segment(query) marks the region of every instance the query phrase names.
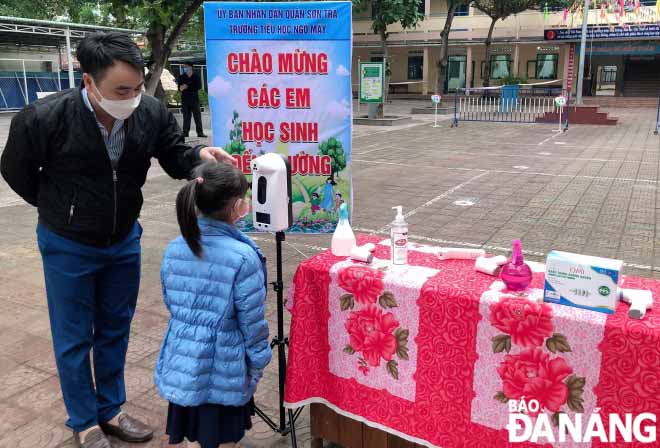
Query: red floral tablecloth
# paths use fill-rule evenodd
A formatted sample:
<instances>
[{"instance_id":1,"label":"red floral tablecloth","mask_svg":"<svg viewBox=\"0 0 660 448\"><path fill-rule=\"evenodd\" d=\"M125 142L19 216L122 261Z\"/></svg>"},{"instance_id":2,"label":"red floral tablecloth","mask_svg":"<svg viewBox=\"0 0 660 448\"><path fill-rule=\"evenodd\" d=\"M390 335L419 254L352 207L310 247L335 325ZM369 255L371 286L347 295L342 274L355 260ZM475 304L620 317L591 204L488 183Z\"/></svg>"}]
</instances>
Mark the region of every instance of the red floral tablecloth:
<instances>
[{"instance_id":1,"label":"red floral tablecloth","mask_svg":"<svg viewBox=\"0 0 660 448\"><path fill-rule=\"evenodd\" d=\"M508 400L540 404L539 412L527 411L531 418L545 412L554 422L562 412L571 415L599 413L607 429L610 414L660 414L660 281L625 276L625 288L652 289L655 303L644 320L629 319L626 304L620 304L613 316L559 305L539 303L504 293L496 278L476 272L471 261L438 259L436 248L415 245L409 252L409 267L395 271L388 266L389 246L380 238L360 237L358 243L376 242L376 258L384 262L369 267L324 253L303 262L295 274L288 306L292 314L285 400L290 408L314 402L328 404L338 412L423 445L443 447L503 447L512 445L506 426L509 417ZM660 446L656 443L606 443L598 440L578 446ZM542 294L543 273L536 273L531 294ZM526 441L515 446L572 446L572 442L539 445Z\"/></svg>"}]
</instances>

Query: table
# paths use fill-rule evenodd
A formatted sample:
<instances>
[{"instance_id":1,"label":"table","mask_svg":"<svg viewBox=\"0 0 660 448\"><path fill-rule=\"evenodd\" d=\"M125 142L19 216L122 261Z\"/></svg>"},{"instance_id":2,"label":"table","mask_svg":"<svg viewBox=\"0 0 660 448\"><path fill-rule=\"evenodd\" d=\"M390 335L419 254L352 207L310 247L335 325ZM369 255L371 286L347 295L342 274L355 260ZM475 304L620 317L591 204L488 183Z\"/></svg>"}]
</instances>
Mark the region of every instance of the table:
<instances>
[{"instance_id":1,"label":"table","mask_svg":"<svg viewBox=\"0 0 660 448\"><path fill-rule=\"evenodd\" d=\"M386 261L369 268L324 252L301 263L293 279L288 307L292 315L285 401L289 408L313 403L324 404L335 413L353 420L355 424L375 428L416 444L433 447L511 447L506 427L509 415L508 399L540 404L542 412L554 421L563 413L574 419L576 412L590 415L598 409L606 428L612 413L660 413L660 281L625 276L624 287L653 290L656 307L640 322L627 317L627 304L620 304L613 316L559 305L539 303L499 292L495 277L475 272L471 261L456 260L441 261L437 256L437 248L414 245L409 252L409 267L393 272ZM381 238L359 235L358 243L376 242L376 259L389 260L389 244ZM543 288L543 272L535 273L531 288ZM514 444L521 447L552 446L527 442ZM606 446L596 439L590 446ZM317 417L322 407L314 406ZM560 446L573 446L571 441Z\"/></svg>"}]
</instances>

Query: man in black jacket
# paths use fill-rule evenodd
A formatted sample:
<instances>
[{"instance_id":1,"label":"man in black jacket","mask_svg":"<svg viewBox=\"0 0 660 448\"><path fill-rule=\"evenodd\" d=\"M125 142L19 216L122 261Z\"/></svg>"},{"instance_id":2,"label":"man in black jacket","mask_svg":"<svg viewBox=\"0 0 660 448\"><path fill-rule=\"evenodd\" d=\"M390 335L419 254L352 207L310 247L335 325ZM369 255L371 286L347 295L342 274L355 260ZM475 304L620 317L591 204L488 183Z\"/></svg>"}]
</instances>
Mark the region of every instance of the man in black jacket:
<instances>
[{"instance_id":1,"label":"man in black jacket","mask_svg":"<svg viewBox=\"0 0 660 448\"><path fill-rule=\"evenodd\" d=\"M124 367L131 321L135 310L140 280L140 240L142 229L137 221L143 201L141 190L152 158L157 158L164 170L173 178L187 178L197 161L232 161L225 152L217 148L186 146L175 119L158 100L142 94L144 81L142 54L128 36L116 33L90 35L80 43L76 54L83 70L83 86L58 93L27 106L12 119L8 140L0 164L1 173L12 189L30 204L38 208L38 242L43 260L50 321L56 361L68 417L67 425L74 431L77 446L88 448L111 448L105 434L111 434L125 441L140 442L152 438L152 430L120 410L125 400ZM93 349L94 382L89 358Z\"/></svg>"},{"instance_id":2,"label":"man in black jacket","mask_svg":"<svg viewBox=\"0 0 660 448\"><path fill-rule=\"evenodd\" d=\"M201 78L194 72L191 64L185 63L183 72L179 77L177 83L181 92L182 102L183 126L183 131L184 137L188 137L191 124L191 114L194 118L197 135L202 138L206 137L203 130L200 104L198 92L202 87Z\"/></svg>"}]
</instances>

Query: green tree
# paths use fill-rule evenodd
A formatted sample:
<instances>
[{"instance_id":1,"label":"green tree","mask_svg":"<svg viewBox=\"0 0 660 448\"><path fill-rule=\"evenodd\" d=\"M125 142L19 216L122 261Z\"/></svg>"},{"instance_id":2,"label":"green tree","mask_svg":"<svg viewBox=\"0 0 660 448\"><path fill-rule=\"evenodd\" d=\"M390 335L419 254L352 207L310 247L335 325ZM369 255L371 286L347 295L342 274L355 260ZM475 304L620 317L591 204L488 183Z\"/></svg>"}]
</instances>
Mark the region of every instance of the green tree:
<instances>
[{"instance_id":1,"label":"green tree","mask_svg":"<svg viewBox=\"0 0 660 448\"><path fill-rule=\"evenodd\" d=\"M491 66L491 48L493 31L497 21L504 20L512 15L520 13L530 9L540 10L546 6L563 6L569 2L565 0L552 0L548 1L544 0L473 0L473 6L492 18L488 34L485 43L486 48L485 65L483 84L484 88L490 86Z\"/></svg>"},{"instance_id":2,"label":"green tree","mask_svg":"<svg viewBox=\"0 0 660 448\"><path fill-rule=\"evenodd\" d=\"M423 0L353 0L353 6L355 10L359 12L367 10L370 5L373 18L372 29L380 38L383 56L385 61L388 61L388 52L387 41L389 33L387 31L388 26L399 22L404 29L414 28L423 17L423 14L419 12L419 6ZM386 68L384 88L386 98L389 86L389 68ZM379 108L379 116L383 117L383 105L381 104Z\"/></svg>"},{"instance_id":3,"label":"green tree","mask_svg":"<svg viewBox=\"0 0 660 448\"><path fill-rule=\"evenodd\" d=\"M176 45L177 41L194 15L199 9L204 0L170 0L166 2L161 0L132 0L125 2L129 6L139 11L147 29L146 35L150 51L150 64L149 68L150 74L145 84L147 93L153 95L160 82L160 77Z\"/></svg>"},{"instance_id":4,"label":"green tree","mask_svg":"<svg viewBox=\"0 0 660 448\"><path fill-rule=\"evenodd\" d=\"M468 5L471 0L448 0L448 10L446 20L440 35L441 41L440 50L440 54L437 65L437 73L435 93L440 94L444 91L444 86L446 79L448 64L448 58L449 54L448 50L449 42L449 36L452 24L458 8L461 6Z\"/></svg>"},{"instance_id":5,"label":"green tree","mask_svg":"<svg viewBox=\"0 0 660 448\"><path fill-rule=\"evenodd\" d=\"M346 156L341 141L333 137L319 144L319 155L328 155L331 159L331 176L334 180L334 176L346 168Z\"/></svg>"},{"instance_id":6,"label":"green tree","mask_svg":"<svg viewBox=\"0 0 660 448\"><path fill-rule=\"evenodd\" d=\"M195 30L188 30L189 35L202 39L204 30L198 31L202 27L203 19L200 8L204 0L99 0L95 1L75 0L0 0L0 15L4 15L47 20L63 19L74 22L137 29L145 29L150 51L150 73L146 82L147 93L153 95L160 82L160 77L179 38L185 31L190 22Z\"/></svg>"},{"instance_id":7,"label":"green tree","mask_svg":"<svg viewBox=\"0 0 660 448\"><path fill-rule=\"evenodd\" d=\"M233 127L229 133L229 143L226 144L224 149L230 154L242 154L246 148L242 139L242 122L239 118L239 113L235 109L233 112L232 123Z\"/></svg>"},{"instance_id":8,"label":"green tree","mask_svg":"<svg viewBox=\"0 0 660 448\"><path fill-rule=\"evenodd\" d=\"M76 17L81 8L86 2L82 0L35 0L31 1L21 0L0 0L0 15L35 19L42 20L54 20L57 18L67 18L72 19Z\"/></svg>"}]
</instances>

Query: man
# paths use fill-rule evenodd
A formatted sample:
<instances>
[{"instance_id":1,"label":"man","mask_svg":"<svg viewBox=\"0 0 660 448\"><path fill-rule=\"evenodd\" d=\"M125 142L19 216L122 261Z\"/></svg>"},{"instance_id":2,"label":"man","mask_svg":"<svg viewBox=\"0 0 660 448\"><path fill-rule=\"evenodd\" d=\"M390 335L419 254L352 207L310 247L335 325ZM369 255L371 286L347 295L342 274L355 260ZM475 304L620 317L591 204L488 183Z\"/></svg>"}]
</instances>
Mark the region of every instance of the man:
<instances>
[{"instance_id":1,"label":"man","mask_svg":"<svg viewBox=\"0 0 660 448\"><path fill-rule=\"evenodd\" d=\"M157 99L142 95L144 82L142 54L128 36L117 33L93 34L81 41L76 54L84 73L82 86L55 94L27 106L13 118L7 143L0 162L0 171L12 189L30 204L38 208L38 242L43 261L52 338L64 401L77 446L87 448L111 448L105 433L129 442L143 442L153 437L147 425L120 411L125 400L124 367L131 321L135 310L140 280L140 240L142 229L137 221L143 201L141 191L153 156L172 178L186 178L197 161L232 161L225 152L217 148L186 146L174 117ZM94 382L90 364L90 350L93 350Z\"/></svg>"},{"instance_id":2,"label":"man","mask_svg":"<svg viewBox=\"0 0 660 448\"><path fill-rule=\"evenodd\" d=\"M200 76L194 73L192 64L186 63L182 74L178 78L177 83L181 92L182 102L183 124L183 133L185 138L189 137L189 133L191 122L191 113L194 118L197 135L203 138L208 137L204 134L198 92L202 87Z\"/></svg>"}]
</instances>

